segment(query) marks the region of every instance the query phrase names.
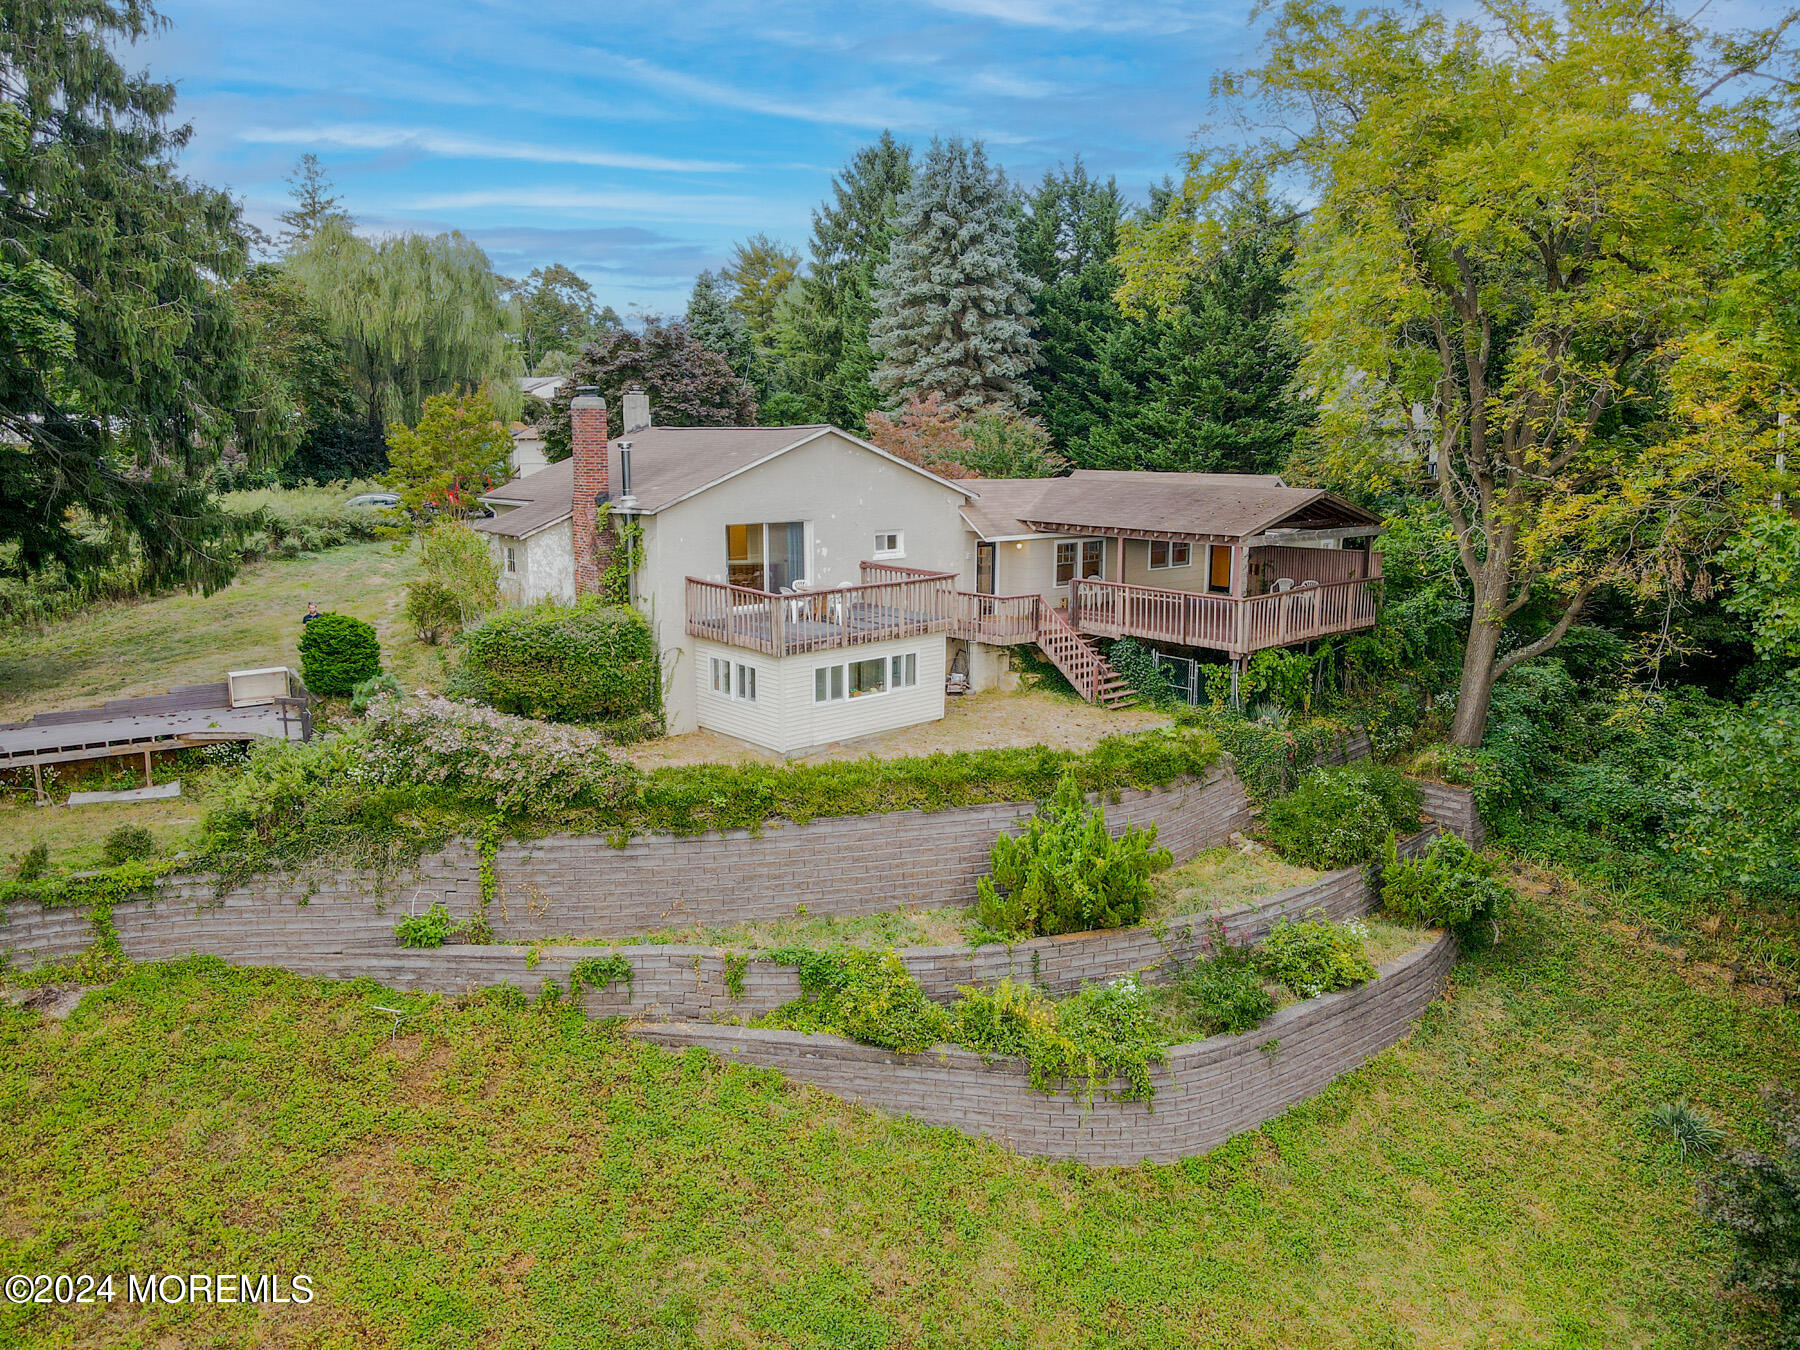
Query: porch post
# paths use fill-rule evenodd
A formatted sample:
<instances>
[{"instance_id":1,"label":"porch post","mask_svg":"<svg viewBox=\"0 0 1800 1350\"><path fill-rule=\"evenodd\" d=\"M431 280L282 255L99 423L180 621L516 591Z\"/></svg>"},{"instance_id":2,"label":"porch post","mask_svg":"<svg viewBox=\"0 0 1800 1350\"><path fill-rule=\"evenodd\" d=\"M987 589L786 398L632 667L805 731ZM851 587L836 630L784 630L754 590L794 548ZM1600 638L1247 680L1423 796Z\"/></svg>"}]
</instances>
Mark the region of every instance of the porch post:
<instances>
[{"instance_id":1,"label":"porch post","mask_svg":"<svg viewBox=\"0 0 1800 1350\"><path fill-rule=\"evenodd\" d=\"M1233 601L1234 631L1233 701L1235 707L1237 698L1238 659L1247 651L1248 637L1248 614L1246 601L1249 548L1234 542L1230 547L1230 595Z\"/></svg>"},{"instance_id":2,"label":"porch post","mask_svg":"<svg viewBox=\"0 0 1800 1350\"><path fill-rule=\"evenodd\" d=\"M1122 534L1117 537L1117 565L1116 574L1113 580L1121 584L1125 583L1126 577L1125 555L1126 551L1126 537Z\"/></svg>"}]
</instances>

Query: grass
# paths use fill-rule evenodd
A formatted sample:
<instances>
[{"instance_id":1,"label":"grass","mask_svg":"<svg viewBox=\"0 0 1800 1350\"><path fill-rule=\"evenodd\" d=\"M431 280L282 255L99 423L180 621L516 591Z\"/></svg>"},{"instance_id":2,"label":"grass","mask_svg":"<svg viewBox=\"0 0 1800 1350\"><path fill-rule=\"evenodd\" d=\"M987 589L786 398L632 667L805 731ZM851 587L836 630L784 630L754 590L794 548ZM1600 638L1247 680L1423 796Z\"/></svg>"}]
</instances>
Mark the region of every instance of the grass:
<instances>
[{"instance_id":1,"label":"grass","mask_svg":"<svg viewBox=\"0 0 1800 1350\"><path fill-rule=\"evenodd\" d=\"M388 542L372 541L246 566L229 586L209 596L181 593L134 603L100 605L42 627L0 630L0 720L19 720L40 711L87 706L113 698L151 694L186 685L222 680L227 670L299 663L297 645L307 600L372 622L382 641L384 662L408 687L439 672L437 652L416 642L399 613L413 560Z\"/></svg>"},{"instance_id":2,"label":"grass","mask_svg":"<svg viewBox=\"0 0 1800 1350\"><path fill-rule=\"evenodd\" d=\"M1724 1252L1693 1212L1694 1169L1641 1123L1654 1103L1683 1097L1736 1134L1757 1129L1756 1091L1769 1079L1800 1080L1800 1012L1760 1003L1639 936L1604 895L1531 877L1500 948L1459 963L1452 997L1430 1011L1409 1041L1260 1130L1182 1165L1100 1172L1021 1158L991 1144L858 1109L770 1074L630 1043L617 1025L480 998L458 1002L195 961L137 970L59 1022L0 1007L0 1265L9 1271L260 1271L310 1274L319 1294L309 1306L0 1307L0 1343L40 1346L680 1346L1681 1347L1732 1343L1743 1324L1714 1291ZM396 1036L376 1003L416 1010Z\"/></svg>"},{"instance_id":3,"label":"grass","mask_svg":"<svg viewBox=\"0 0 1800 1350\"><path fill-rule=\"evenodd\" d=\"M1146 909L1145 922L1156 922L1207 910L1225 910L1275 892L1317 881L1324 873L1284 862L1277 854L1263 847L1247 854L1232 846L1204 850L1183 865L1163 871L1153 878L1154 896Z\"/></svg>"}]
</instances>

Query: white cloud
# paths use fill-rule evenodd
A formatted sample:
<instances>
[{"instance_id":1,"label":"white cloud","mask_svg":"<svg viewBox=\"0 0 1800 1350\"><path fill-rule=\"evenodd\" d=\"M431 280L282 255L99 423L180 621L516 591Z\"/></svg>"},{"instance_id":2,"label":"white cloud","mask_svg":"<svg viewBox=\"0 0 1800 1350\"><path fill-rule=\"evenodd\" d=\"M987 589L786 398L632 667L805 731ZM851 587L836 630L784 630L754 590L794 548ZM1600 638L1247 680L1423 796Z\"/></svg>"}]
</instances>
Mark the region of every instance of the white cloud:
<instances>
[{"instance_id":1,"label":"white cloud","mask_svg":"<svg viewBox=\"0 0 1800 1350\"><path fill-rule=\"evenodd\" d=\"M1114 4L1097 5L1076 0L924 0L940 10L969 17L990 19L1021 26L1047 28L1061 31L1174 32L1190 27L1194 16L1184 15L1177 4L1152 4L1135 9Z\"/></svg>"},{"instance_id":2,"label":"white cloud","mask_svg":"<svg viewBox=\"0 0 1800 1350\"><path fill-rule=\"evenodd\" d=\"M498 207L543 211L588 213L598 210L618 218L739 222L748 219L785 219L806 211L804 205L726 194L679 194L593 188L546 188L507 190L476 190L425 196L391 204L390 209L413 211L446 211Z\"/></svg>"},{"instance_id":3,"label":"white cloud","mask_svg":"<svg viewBox=\"0 0 1800 1350\"><path fill-rule=\"evenodd\" d=\"M292 145L330 145L344 148L375 150L412 149L435 155L465 158L505 159L637 170L700 173L730 172L744 166L728 162L676 158L615 151L585 149L576 144L550 144L501 140L450 133L428 128L406 128L354 123L277 128L256 126L238 132L238 139L250 143Z\"/></svg>"},{"instance_id":4,"label":"white cloud","mask_svg":"<svg viewBox=\"0 0 1800 1350\"><path fill-rule=\"evenodd\" d=\"M975 90L1008 98L1025 99L1040 99L1055 96L1065 91L1065 86L1042 80L1036 80L1000 71L983 71L972 77L968 85Z\"/></svg>"},{"instance_id":5,"label":"white cloud","mask_svg":"<svg viewBox=\"0 0 1800 1350\"><path fill-rule=\"evenodd\" d=\"M764 115L827 125L872 128L920 129L940 124L948 118L945 109L906 98L873 91L826 95L803 101L724 84L664 68L643 60L596 50L595 54L612 61L621 72L644 84L682 98Z\"/></svg>"}]
</instances>

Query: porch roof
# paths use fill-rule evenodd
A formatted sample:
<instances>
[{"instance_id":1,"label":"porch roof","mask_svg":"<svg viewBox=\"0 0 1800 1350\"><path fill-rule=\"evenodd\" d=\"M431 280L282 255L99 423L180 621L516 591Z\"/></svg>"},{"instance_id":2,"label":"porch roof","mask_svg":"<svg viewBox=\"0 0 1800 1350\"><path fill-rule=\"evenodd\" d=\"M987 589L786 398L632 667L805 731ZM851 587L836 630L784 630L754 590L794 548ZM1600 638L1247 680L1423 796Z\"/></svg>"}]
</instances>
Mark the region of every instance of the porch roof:
<instances>
[{"instance_id":1,"label":"porch roof","mask_svg":"<svg viewBox=\"0 0 1800 1350\"><path fill-rule=\"evenodd\" d=\"M1033 531L1221 541L1246 541L1271 530L1317 530L1380 526L1378 517L1323 489L1288 487L1276 476L1083 470L1063 479L1045 480L1048 486L1034 501L1020 504L1019 519Z\"/></svg>"}]
</instances>

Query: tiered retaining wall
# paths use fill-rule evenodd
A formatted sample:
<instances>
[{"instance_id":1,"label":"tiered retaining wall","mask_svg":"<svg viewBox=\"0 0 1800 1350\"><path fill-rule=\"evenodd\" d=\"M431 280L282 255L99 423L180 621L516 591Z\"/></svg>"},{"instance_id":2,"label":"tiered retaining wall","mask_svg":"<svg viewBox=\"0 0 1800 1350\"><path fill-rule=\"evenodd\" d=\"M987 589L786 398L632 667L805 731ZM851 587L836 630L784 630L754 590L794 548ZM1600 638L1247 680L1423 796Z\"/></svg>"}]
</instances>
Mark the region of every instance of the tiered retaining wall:
<instances>
[{"instance_id":1,"label":"tiered retaining wall","mask_svg":"<svg viewBox=\"0 0 1800 1350\"><path fill-rule=\"evenodd\" d=\"M604 836L559 837L502 847L495 862L497 896L487 915L499 943L516 943L569 934L634 934L673 926L714 925L793 916L801 905L811 916L853 917L908 907L939 907L969 903L996 834L1030 818L1035 803L1013 803L820 819L802 824L772 822L759 836L736 830L689 837L655 836L614 847ZM245 964L273 964L320 975L399 973L392 929L397 918L442 902L458 920L474 914L480 902L479 865L471 850L458 847L426 859L384 892L381 879L355 870L260 878L218 897L206 876L171 876L156 901L119 903L111 914L124 953L136 960L155 960L201 952ZM1240 782L1227 767L1203 781L1124 793L1106 808L1112 829L1156 824L1160 840L1180 862L1248 827L1251 812ZM0 949L22 965L74 956L93 940L86 917L69 910L13 906L0 921Z\"/></svg>"},{"instance_id":2,"label":"tiered retaining wall","mask_svg":"<svg viewBox=\"0 0 1800 1350\"><path fill-rule=\"evenodd\" d=\"M1171 1160L1205 1151L1241 1131L1251 1129L1318 1091L1405 1035L1413 1021L1442 990L1455 956L1455 942L1447 934L1381 967L1377 981L1290 1006L1250 1033L1172 1047L1165 1064L1152 1070L1153 1102L1115 1102L1098 1096L1090 1104L1033 1090L1023 1063L946 1047L915 1055L900 1055L833 1036L689 1023L645 1024L633 1034L669 1049L698 1045L735 1063L770 1068L856 1102L1007 1143L1022 1152L1104 1166Z\"/></svg>"}]
</instances>

